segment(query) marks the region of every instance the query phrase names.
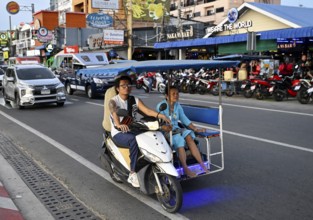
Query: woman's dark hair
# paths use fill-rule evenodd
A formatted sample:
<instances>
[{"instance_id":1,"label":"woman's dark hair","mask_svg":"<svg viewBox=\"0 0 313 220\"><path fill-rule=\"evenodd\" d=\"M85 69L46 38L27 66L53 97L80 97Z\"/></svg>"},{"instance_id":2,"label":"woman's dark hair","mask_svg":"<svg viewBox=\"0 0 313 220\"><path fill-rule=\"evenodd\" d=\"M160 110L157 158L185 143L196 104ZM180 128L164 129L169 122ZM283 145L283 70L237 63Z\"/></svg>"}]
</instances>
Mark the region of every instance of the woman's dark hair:
<instances>
[{"instance_id":1,"label":"woman's dark hair","mask_svg":"<svg viewBox=\"0 0 313 220\"><path fill-rule=\"evenodd\" d=\"M166 95L168 95L169 97L170 91L171 89L175 89L179 91L178 87L174 86L170 86L166 85L165 94Z\"/></svg>"}]
</instances>

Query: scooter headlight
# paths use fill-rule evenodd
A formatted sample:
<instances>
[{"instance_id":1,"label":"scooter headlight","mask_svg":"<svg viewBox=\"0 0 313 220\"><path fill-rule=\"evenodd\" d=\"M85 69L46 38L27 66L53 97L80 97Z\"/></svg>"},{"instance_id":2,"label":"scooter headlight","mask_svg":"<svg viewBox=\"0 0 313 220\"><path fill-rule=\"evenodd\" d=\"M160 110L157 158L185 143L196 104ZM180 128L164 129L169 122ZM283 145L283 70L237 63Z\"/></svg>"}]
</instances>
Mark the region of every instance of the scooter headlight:
<instances>
[{"instance_id":1,"label":"scooter headlight","mask_svg":"<svg viewBox=\"0 0 313 220\"><path fill-rule=\"evenodd\" d=\"M158 157L155 155L150 153L143 149L141 149L142 152L145 157L149 160L154 163L162 162L162 160Z\"/></svg>"}]
</instances>

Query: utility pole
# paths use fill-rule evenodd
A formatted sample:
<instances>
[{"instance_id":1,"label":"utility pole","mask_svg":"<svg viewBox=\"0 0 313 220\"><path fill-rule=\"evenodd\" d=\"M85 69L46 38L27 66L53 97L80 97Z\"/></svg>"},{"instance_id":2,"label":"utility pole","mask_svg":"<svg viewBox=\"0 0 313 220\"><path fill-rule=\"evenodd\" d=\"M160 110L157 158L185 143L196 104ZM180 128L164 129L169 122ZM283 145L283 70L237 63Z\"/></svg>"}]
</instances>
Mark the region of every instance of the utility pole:
<instances>
[{"instance_id":1,"label":"utility pole","mask_svg":"<svg viewBox=\"0 0 313 220\"><path fill-rule=\"evenodd\" d=\"M183 30L181 18L181 0L178 0L178 6L177 11L178 9L178 17L177 15L178 22L177 27L179 34L180 32L183 40L183 36L182 34ZM178 59L181 60L182 58L182 49L178 49L178 57L179 55Z\"/></svg>"},{"instance_id":2,"label":"utility pole","mask_svg":"<svg viewBox=\"0 0 313 220\"><path fill-rule=\"evenodd\" d=\"M130 60L132 59L132 0L127 0L127 28L128 44L128 51L127 55L129 61Z\"/></svg>"}]
</instances>

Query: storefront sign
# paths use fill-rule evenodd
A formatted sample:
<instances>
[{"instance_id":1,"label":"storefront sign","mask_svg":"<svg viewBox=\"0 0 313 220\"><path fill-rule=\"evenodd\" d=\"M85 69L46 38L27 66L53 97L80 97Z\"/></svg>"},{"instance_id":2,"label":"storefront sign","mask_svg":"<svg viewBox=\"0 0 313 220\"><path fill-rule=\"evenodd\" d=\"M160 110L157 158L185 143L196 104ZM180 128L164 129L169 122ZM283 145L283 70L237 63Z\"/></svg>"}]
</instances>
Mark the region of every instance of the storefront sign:
<instances>
[{"instance_id":1,"label":"storefront sign","mask_svg":"<svg viewBox=\"0 0 313 220\"><path fill-rule=\"evenodd\" d=\"M79 53L79 49L78 45L74 45L72 46L68 46L64 47L64 53Z\"/></svg>"},{"instance_id":2,"label":"storefront sign","mask_svg":"<svg viewBox=\"0 0 313 220\"><path fill-rule=\"evenodd\" d=\"M97 33L99 34L94 34L89 36L88 39L89 49L100 49L104 44L104 37L103 39L104 34L102 33Z\"/></svg>"},{"instance_id":3,"label":"storefront sign","mask_svg":"<svg viewBox=\"0 0 313 220\"><path fill-rule=\"evenodd\" d=\"M190 29L183 31L171 33L168 33L167 36L168 39L175 39L186 38L190 38L194 36L193 27L194 26L190 26Z\"/></svg>"},{"instance_id":4,"label":"storefront sign","mask_svg":"<svg viewBox=\"0 0 313 220\"><path fill-rule=\"evenodd\" d=\"M285 49L296 48L298 46L303 44L304 42L305 41L301 38L278 38L277 41L277 48L280 49Z\"/></svg>"},{"instance_id":5,"label":"storefront sign","mask_svg":"<svg viewBox=\"0 0 313 220\"><path fill-rule=\"evenodd\" d=\"M113 24L113 18L109 15L101 13L93 13L88 15L87 14L86 21L88 26L96 28L104 28L111 27Z\"/></svg>"},{"instance_id":6,"label":"storefront sign","mask_svg":"<svg viewBox=\"0 0 313 220\"><path fill-rule=\"evenodd\" d=\"M6 8L8 13L12 14L13 15L17 14L19 12L20 8L19 4L16 2L12 1L8 3L7 2Z\"/></svg>"},{"instance_id":7,"label":"storefront sign","mask_svg":"<svg viewBox=\"0 0 313 220\"><path fill-rule=\"evenodd\" d=\"M54 35L53 35L52 31L49 31L45 28L41 27L37 32L37 37L38 41L43 43L50 42L54 39Z\"/></svg>"},{"instance_id":8,"label":"storefront sign","mask_svg":"<svg viewBox=\"0 0 313 220\"><path fill-rule=\"evenodd\" d=\"M253 26L253 24L252 20L249 20L245 21L237 22L235 23L225 24L221 26L208 27L206 30L207 33L213 33L217 32L230 31L244 28L248 28Z\"/></svg>"},{"instance_id":9,"label":"storefront sign","mask_svg":"<svg viewBox=\"0 0 313 220\"><path fill-rule=\"evenodd\" d=\"M118 1L120 0L91 0L91 4L92 8L109 9L117 9L115 10L119 9L119 6Z\"/></svg>"},{"instance_id":10,"label":"storefront sign","mask_svg":"<svg viewBox=\"0 0 313 220\"><path fill-rule=\"evenodd\" d=\"M122 30L104 30L104 42L105 44L122 45L124 41L124 31Z\"/></svg>"}]
</instances>

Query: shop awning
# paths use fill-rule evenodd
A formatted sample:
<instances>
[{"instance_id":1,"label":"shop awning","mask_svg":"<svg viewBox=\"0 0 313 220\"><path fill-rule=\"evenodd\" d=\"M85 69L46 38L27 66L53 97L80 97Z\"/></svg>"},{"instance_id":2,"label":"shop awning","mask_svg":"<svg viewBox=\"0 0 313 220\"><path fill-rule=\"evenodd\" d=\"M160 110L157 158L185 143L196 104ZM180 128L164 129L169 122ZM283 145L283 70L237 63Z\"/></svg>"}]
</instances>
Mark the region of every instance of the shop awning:
<instances>
[{"instance_id":1,"label":"shop awning","mask_svg":"<svg viewBox=\"0 0 313 220\"><path fill-rule=\"evenodd\" d=\"M262 40L270 39L285 38L296 38L309 37L313 37L313 26L309 26L311 27L296 28L282 29L278 30L264 31L259 33L261 41Z\"/></svg>"},{"instance_id":2,"label":"shop awning","mask_svg":"<svg viewBox=\"0 0 313 220\"><path fill-rule=\"evenodd\" d=\"M227 36L222 36L196 39L170 42L155 43L154 46L155 49L169 49L176 48L193 47L197 47L209 45L227 44L230 43L243 42L247 41L247 34L245 33L243 34L239 34ZM274 30L258 32L257 35L260 36L259 40L267 40L281 38L294 38L309 37L313 37L313 26L308 27Z\"/></svg>"},{"instance_id":3,"label":"shop awning","mask_svg":"<svg viewBox=\"0 0 313 220\"><path fill-rule=\"evenodd\" d=\"M247 40L247 34L236 34L238 35L223 36L207 38L203 38L188 40L169 42L155 43L154 48L157 49L169 49L173 48L190 47L196 47L208 45L224 44L236 42L242 42Z\"/></svg>"}]
</instances>

